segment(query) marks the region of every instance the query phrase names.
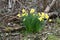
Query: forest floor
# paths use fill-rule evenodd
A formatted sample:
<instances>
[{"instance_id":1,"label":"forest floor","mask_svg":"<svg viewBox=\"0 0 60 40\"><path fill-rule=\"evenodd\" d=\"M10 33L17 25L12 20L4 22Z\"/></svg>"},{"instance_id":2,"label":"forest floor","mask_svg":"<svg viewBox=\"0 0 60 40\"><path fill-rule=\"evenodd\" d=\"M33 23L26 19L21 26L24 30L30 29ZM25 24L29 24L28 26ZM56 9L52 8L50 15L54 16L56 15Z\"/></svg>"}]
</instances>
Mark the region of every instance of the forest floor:
<instances>
[{"instance_id":1,"label":"forest floor","mask_svg":"<svg viewBox=\"0 0 60 40\"><path fill-rule=\"evenodd\" d=\"M5 7L7 3L3 1L3 4L1 1L0 8L0 40L60 40L60 18L58 17L56 17L56 18L51 21L53 22L46 22L44 28L38 33L33 34L35 33L32 34L25 34L23 30L25 30L22 22L21 18L19 18L16 16L19 11L21 11L22 8L26 6L27 6L26 9L28 9L32 8L30 6L34 7L33 8L37 9L38 8L37 12L39 9L39 8L37 4L33 2L34 3L29 2L23 3L25 2L20 2L24 4L21 4L25 6L21 6L17 1L18 5L15 5L15 8L11 8L14 10L8 12L8 8ZM55 14L57 14L56 12ZM31 4L32 4L33 5L31 5ZM35 4L36 4L36 5L35 6ZM40 4L39 3L39 5L40 5ZM20 8L19 9L19 7L20 7ZM31 8L29 8L29 7L30 7ZM41 7L40 6L40 8L41 8ZM55 9L55 11L56 11L56 10ZM54 12L54 11L53 10L53 12Z\"/></svg>"}]
</instances>

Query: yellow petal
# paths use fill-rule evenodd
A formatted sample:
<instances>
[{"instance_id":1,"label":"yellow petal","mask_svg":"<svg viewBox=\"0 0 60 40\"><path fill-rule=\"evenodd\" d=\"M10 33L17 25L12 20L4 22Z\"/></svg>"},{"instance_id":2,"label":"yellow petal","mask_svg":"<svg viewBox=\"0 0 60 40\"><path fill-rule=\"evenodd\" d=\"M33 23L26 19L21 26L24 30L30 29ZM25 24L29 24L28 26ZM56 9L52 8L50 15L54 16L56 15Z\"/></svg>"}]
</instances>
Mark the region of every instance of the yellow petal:
<instances>
[{"instance_id":1,"label":"yellow petal","mask_svg":"<svg viewBox=\"0 0 60 40\"><path fill-rule=\"evenodd\" d=\"M26 12L25 9L22 9L22 13L25 13Z\"/></svg>"},{"instance_id":2,"label":"yellow petal","mask_svg":"<svg viewBox=\"0 0 60 40\"><path fill-rule=\"evenodd\" d=\"M39 16L42 16L40 15L42 14L38 13Z\"/></svg>"},{"instance_id":3,"label":"yellow petal","mask_svg":"<svg viewBox=\"0 0 60 40\"><path fill-rule=\"evenodd\" d=\"M23 16L27 15L25 14L25 13L21 15Z\"/></svg>"},{"instance_id":4,"label":"yellow petal","mask_svg":"<svg viewBox=\"0 0 60 40\"><path fill-rule=\"evenodd\" d=\"M20 13L16 15L19 17L21 17Z\"/></svg>"},{"instance_id":5,"label":"yellow petal","mask_svg":"<svg viewBox=\"0 0 60 40\"><path fill-rule=\"evenodd\" d=\"M41 17L37 19L41 20L39 21L42 21L44 19Z\"/></svg>"},{"instance_id":6,"label":"yellow petal","mask_svg":"<svg viewBox=\"0 0 60 40\"><path fill-rule=\"evenodd\" d=\"M32 8L30 11L30 13L34 13L35 11L36 10Z\"/></svg>"},{"instance_id":7,"label":"yellow petal","mask_svg":"<svg viewBox=\"0 0 60 40\"><path fill-rule=\"evenodd\" d=\"M45 18L45 16L44 12L40 12L42 13L41 16L43 18Z\"/></svg>"},{"instance_id":8,"label":"yellow petal","mask_svg":"<svg viewBox=\"0 0 60 40\"><path fill-rule=\"evenodd\" d=\"M23 13L22 16L27 16L29 14L27 13Z\"/></svg>"},{"instance_id":9,"label":"yellow petal","mask_svg":"<svg viewBox=\"0 0 60 40\"><path fill-rule=\"evenodd\" d=\"M43 17L44 15L45 17L45 13L43 12L41 12Z\"/></svg>"},{"instance_id":10,"label":"yellow petal","mask_svg":"<svg viewBox=\"0 0 60 40\"><path fill-rule=\"evenodd\" d=\"M45 18L48 19L49 18L48 14L45 14Z\"/></svg>"}]
</instances>

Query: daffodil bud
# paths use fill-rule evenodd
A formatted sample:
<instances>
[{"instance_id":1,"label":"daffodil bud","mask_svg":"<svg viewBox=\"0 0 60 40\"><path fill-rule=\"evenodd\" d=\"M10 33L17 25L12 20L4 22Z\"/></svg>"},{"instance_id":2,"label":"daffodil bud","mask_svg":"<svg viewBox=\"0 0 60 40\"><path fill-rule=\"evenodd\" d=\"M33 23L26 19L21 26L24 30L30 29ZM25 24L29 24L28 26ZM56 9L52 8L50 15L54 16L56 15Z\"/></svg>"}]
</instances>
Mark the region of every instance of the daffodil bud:
<instances>
[{"instance_id":1,"label":"daffodil bud","mask_svg":"<svg viewBox=\"0 0 60 40\"><path fill-rule=\"evenodd\" d=\"M52 19L49 19L49 22L52 22Z\"/></svg>"}]
</instances>

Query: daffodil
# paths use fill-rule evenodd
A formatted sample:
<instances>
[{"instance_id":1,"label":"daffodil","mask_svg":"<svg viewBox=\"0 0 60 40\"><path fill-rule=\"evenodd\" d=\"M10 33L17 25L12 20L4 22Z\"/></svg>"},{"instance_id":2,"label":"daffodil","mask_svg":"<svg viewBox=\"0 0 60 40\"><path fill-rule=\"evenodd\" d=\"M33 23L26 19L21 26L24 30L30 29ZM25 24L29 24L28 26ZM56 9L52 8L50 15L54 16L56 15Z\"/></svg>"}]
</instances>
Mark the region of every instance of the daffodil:
<instances>
[{"instance_id":1,"label":"daffodil","mask_svg":"<svg viewBox=\"0 0 60 40\"><path fill-rule=\"evenodd\" d=\"M37 19L41 20L39 21L42 21L44 19L41 17Z\"/></svg>"},{"instance_id":2,"label":"daffodil","mask_svg":"<svg viewBox=\"0 0 60 40\"><path fill-rule=\"evenodd\" d=\"M22 16L27 16L29 14L27 13L23 13Z\"/></svg>"},{"instance_id":3,"label":"daffodil","mask_svg":"<svg viewBox=\"0 0 60 40\"><path fill-rule=\"evenodd\" d=\"M53 19L49 19L49 22L53 21L51 20Z\"/></svg>"},{"instance_id":4,"label":"daffodil","mask_svg":"<svg viewBox=\"0 0 60 40\"><path fill-rule=\"evenodd\" d=\"M48 19L49 18L48 14L45 14L45 18Z\"/></svg>"},{"instance_id":5,"label":"daffodil","mask_svg":"<svg viewBox=\"0 0 60 40\"><path fill-rule=\"evenodd\" d=\"M40 15L42 14L38 13L39 16L42 16Z\"/></svg>"},{"instance_id":6,"label":"daffodil","mask_svg":"<svg viewBox=\"0 0 60 40\"><path fill-rule=\"evenodd\" d=\"M44 12L40 12L43 14L41 16L45 17L43 16L45 16Z\"/></svg>"},{"instance_id":7,"label":"daffodil","mask_svg":"<svg viewBox=\"0 0 60 40\"><path fill-rule=\"evenodd\" d=\"M30 11L30 13L34 13L35 11L36 10L32 8Z\"/></svg>"},{"instance_id":8,"label":"daffodil","mask_svg":"<svg viewBox=\"0 0 60 40\"><path fill-rule=\"evenodd\" d=\"M25 13L26 12L25 9L22 9L22 13Z\"/></svg>"},{"instance_id":9,"label":"daffodil","mask_svg":"<svg viewBox=\"0 0 60 40\"><path fill-rule=\"evenodd\" d=\"M25 16L27 14L23 13L22 16Z\"/></svg>"},{"instance_id":10,"label":"daffodil","mask_svg":"<svg viewBox=\"0 0 60 40\"><path fill-rule=\"evenodd\" d=\"M41 16L43 19L45 16L44 12L40 12L42 13Z\"/></svg>"},{"instance_id":11,"label":"daffodil","mask_svg":"<svg viewBox=\"0 0 60 40\"><path fill-rule=\"evenodd\" d=\"M16 15L19 17L21 17L20 13Z\"/></svg>"}]
</instances>

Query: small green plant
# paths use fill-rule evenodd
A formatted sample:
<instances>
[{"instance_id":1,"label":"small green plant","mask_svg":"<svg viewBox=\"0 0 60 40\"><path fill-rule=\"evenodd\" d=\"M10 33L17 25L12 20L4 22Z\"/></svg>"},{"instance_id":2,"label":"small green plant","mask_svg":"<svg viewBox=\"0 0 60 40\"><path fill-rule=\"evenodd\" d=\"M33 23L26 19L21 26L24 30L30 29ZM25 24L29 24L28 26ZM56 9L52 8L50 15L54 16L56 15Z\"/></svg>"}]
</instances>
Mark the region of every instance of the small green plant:
<instances>
[{"instance_id":1,"label":"small green plant","mask_svg":"<svg viewBox=\"0 0 60 40\"><path fill-rule=\"evenodd\" d=\"M45 15L44 12L38 13L35 12L35 9L32 8L28 14L25 9L22 10L22 14L23 24L24 24L26 28L26 32L31 33L35 33L41 31L39 30L43 30L41 29L45 26L43 26L45 21L44 19L47 19L47 21L49 17L46 13ZM19 13L17 16L21 17Z\"/></svg>"},{"instance_id":2,"label":"small green plant","mask_svg":"<svg viewBox=\"0 0 60 40\"><path fill-rule=\"evenodd\" d=\"M60 18L58 18L57 17L56 22L60 24Z\"/></svg>"},{"instance_id":3,"label":"small green plant","mask_svg":"<svg viewBox=\"0 0 60 40\"><path fill-rule=\"evenodd\" d=\"M60 38L56 37L58 36L52 35L48 35L48 36L47 40L60 40Z\"/></svg>"}]
</instances>

